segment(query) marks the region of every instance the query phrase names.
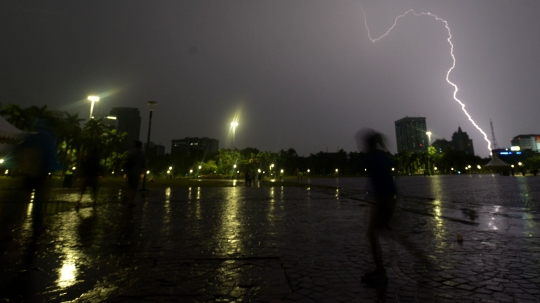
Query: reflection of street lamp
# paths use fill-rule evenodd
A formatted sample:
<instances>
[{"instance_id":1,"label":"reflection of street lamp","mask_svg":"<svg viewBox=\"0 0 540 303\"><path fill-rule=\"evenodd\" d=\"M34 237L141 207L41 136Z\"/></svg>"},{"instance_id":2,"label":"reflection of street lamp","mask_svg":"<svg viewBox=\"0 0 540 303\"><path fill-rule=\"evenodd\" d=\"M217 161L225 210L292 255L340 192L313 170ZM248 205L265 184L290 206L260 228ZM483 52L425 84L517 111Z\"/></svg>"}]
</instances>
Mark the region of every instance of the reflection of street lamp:
<instances>
[{"instance_id":1,"label":"reflection of street lamp","mask_svg":"<svg viewBox=\"0 0 540 303\"><path fill-rule=\"evenodd\" d=\"M149 109L149 121L147 139L146 147L145 152L145 156L148 157L149 143L151 131L151 127L153 111L156 105L157 105L157 101L149 101L148 100L147 105ZM145 188L146 183L147 175L145 172L143 179L142 191L146 191L146 186ZM148 166L148 158L146 158L146 166Z\"/></svg>"},{"instance_id":2,"label":"reflection of street lamp","mask_svg":"<svg viewBox=\"0 0 540 303\"><path fill-rule=\"evenodd\" d=\"M426 134L428 137L428 147L431 146L431 137L432 133L429 131L427 131Z\"/></svg>"},{"instance_id":3,"label":"reflection of street lamp","mask_svg":"<svg viewBox=\"0 0 540 303\"><path fill-rule=\"evenodd\" d=\"M87 100L91 101L91 106L89 120L92 119L93 119L93 113L94 103L100 100L101 99L97 96L88 96Z\"/></svg>"}]
</instances>

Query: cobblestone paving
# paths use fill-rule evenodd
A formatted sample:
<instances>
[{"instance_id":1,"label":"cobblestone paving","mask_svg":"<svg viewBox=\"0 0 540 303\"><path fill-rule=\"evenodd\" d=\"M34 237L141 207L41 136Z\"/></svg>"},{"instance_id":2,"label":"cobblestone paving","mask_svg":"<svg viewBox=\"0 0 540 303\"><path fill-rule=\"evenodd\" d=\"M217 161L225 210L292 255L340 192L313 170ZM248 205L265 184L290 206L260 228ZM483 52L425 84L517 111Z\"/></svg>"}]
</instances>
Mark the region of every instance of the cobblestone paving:
<instances>
[{"instance_id":1,"label":"cobblestone paving","mask_svg":"<svg viewBox=\"0 0 540 303\"><path fill-rule=\"evenodd\" d=\"M138 197L138 205L133 210L123 204L121 190L103 190L95 209L89 201L77 212L72 205L78 196L72 191L54 191L48 207L47 231L36 239L31 233L31 204L13 202L17 193L0 191L0 211L11 211L21 222L15 229L13 241L1 243L3 273L0 279L0 299L20 302L63 301L88 302L341 302L497 302L540 302L540 260L539 215L534 210L491 204L487 200L499 201L499 193L504 192L510 197L512 192L502 188L490 195L444 200L445 197L459 197L457 192L470 187L468 179L439 180L444 189L433 195L433 187L414 186L421 178L401 178L400 187L407 183L408 192L399 202L399 207L392 224L394 232L382 239L389 280L388 286L369 287L360 283L360 276L373 267L364 235L369 205L361 189L363 178L340 182L358 182L359 186L343 186L338 190L313 186L306 188L290 186L237 187L174 189L156 189L147 195ZM540 187L534 178L525 178L529 192L514 191L514 201L534 200ZM484 177L477 187L491 188L505 177L497 182Z\"/></svg>"}]
</instances>

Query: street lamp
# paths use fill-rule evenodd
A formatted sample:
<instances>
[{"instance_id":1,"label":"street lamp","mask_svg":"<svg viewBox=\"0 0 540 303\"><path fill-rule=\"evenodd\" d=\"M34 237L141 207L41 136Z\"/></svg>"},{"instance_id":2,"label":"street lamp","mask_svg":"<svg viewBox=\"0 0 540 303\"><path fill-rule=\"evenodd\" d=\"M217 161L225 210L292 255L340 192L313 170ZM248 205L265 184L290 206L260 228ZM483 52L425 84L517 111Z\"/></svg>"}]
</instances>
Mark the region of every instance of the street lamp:
<instances>
[{"instance_id":1,"label":"street lamp","mask_svg":"<svg viewBox=\"0 0 540 303\"><path fill-rule=\"evenodd\" d=\"M149 101L148 100L147 105L149 109L149 121L147 139L146 147L145 152L146 157L148 156L149 144L150 136L151 132L151 128L153 111L157 104L157 101ZM147 190L145 186L146 184L147 175L145 171L145 173L143 179L142 191L146 191ZM148 158L146 158L146 166L148 166Z\"/></svg>"},{"instance_id":2,"label":"street lamp","mask_svg":"<svg viewBox=\"0 0 540 303\"><path fill-rule=\"evenodd\" d=\"M428 137L428 147L431 146L431 138L432 132L428 131L427 130L426 134Z\"/></svg>"},{"instance_id":3,"label":"street lamp","mask_svg":"<svg viewBox=\"0 0 540 303\"><path fill-rule=\"evenodd\" d=\"M92 119L93 119L93 113L94 103L100 100L101 99L97 96L88 96L87 98L90 102L91 100L91 107L90 111L89 120Z\"/></svg>"}]
</instances>

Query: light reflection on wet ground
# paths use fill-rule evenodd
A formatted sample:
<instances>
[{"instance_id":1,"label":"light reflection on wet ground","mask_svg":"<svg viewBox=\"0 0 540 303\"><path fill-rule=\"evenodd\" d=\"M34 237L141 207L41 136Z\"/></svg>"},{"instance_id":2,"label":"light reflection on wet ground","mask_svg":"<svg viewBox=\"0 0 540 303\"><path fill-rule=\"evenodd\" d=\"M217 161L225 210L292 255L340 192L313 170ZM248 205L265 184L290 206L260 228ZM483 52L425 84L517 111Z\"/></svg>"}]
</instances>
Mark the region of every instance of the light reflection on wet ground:
<instances>
[{"instance_id":1,"label":"light reflection on wet ground","mask_svg":"<svg viewBox=\"0 0 540 303\"><path fill-rule=\"evenodd\" d=\"M85 199L79 212L73 208L79 196L75 191L53 190L45 209L47 231L38 237L34 235L32 218L34 207L33 198L11 190L0 191L0 213L3 224L15 224L14 241L2 242L0 262L4 268L0 288L2 294L13 301L68 301L80 298L96 301L105 299L129 301L159 296L173 300L180 298L209 302L218 300L236 302L258 299L268 302L275 297L281 298L300 294L317 302L315 293L345 295L349 300L374 297L373 291L361 286L358 276L371 267L363 234L368 206L363 200L364 179L331 179L329 183L340 184L341 189L295 188L279 185L246 188L242 186L215 188L157 189L137 198L137 207L131 209L124 204L121 189L103 189L99 195L99 202L95 208L90 199ZM531 184L529 180L484 179L471 186L460 179L433 178L402 178L399 183L406 198L400 199L400 209L395 217L396 242L389 246L402 257L392 259L395 275L416 279L442 279L451 272L453 279L462 279L457 269L460 263L492 264L485 251L495 251L506 245L505 237L515 237L514 242L526 237L538 239L538 213L518 208L538 198L539 185ZM388 297L399 297L405 288L405 284L391 285L385 292ZM490 204L487 189L492 190L491 197L498 202L501 193L513 202ZM475 186L480 192L472 197L460 196L459 192L470 193ZM463 234L465 240L462 245L455 241L456 233ZM478 258L474 251L482 251L486 257ZM437 292L428 291L431 299ZM323 180L308 180L313 184ZM496 233L485 237L487 231ZM510 186L511 190L496 186ZM539 271L537 263L532 269ZM511 203L522 205L513 208ZM440 275L434 278L429 273Z\"/></svg>"}]
</instances>

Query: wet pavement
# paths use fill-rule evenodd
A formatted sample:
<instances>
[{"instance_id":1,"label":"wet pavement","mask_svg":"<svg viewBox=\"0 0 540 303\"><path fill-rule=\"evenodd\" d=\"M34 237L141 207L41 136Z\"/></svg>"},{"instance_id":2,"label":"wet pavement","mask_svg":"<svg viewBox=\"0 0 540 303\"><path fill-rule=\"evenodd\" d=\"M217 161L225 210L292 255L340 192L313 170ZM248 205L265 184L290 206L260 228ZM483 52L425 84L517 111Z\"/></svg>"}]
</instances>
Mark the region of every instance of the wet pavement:
<instances>
[{"instance_id":1,"label":"wet pavement","mask_svg":"<svg viewBox=\"0 0 540 303\"><path fill-rule=\"evenodd\" d=\"M13 225L13 240L0 242L1 253L0 302L155 302L374 302L378 299L389 302L540 302L540 216L538 204L540 196L540 177L505 177L484 175L474 176L401 177L398 182L401 195L392 225L393 233L383 238L382 242L389 283L368 287L360 282L360 276L373 267L365 235L369 206L364 192L366 179L315 179L302 181L307 187L276 184L257 187L203 187L154 189L147 194L138 196L136 208L128 208L121 188L105 188L100 191L97 204L93 204L88 193L79 211L74 208L79 195L73 190L53 189L45 206L45 232L33 228L34 203L13 189L0 190L0 218L2 227ZM315 184L337 186L341 188L321 187Z\"/></svg>"}]
</instances>

